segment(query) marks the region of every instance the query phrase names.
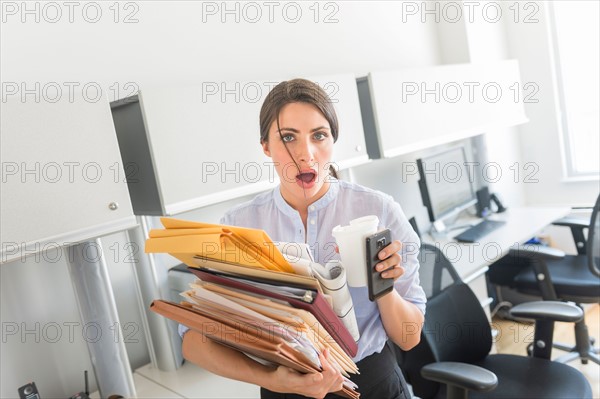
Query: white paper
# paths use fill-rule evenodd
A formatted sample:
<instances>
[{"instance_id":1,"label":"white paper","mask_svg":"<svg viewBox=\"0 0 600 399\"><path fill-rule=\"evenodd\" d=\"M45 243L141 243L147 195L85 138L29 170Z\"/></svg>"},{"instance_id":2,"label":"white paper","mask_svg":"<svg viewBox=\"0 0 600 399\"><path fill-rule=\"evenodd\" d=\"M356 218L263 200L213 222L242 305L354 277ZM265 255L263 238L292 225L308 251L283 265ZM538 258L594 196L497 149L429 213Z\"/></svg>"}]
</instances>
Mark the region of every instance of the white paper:
<instances>
[{"instance_id":1,"label":"white paper","mask_svg":"<svg viewBox=\"0 0 600 399\"><path fill-rule=\"evenodd\" d=\"M322 274L315 270L315 276L318 279L325 294L331 295L332 301L332 306L335 314L339 317L350 333L356 342L360 337L352 300L348 287L346 275L346 271L339 261L330 261L324 266L318 265L327 271Z\"/></svg>"}]
</instances>

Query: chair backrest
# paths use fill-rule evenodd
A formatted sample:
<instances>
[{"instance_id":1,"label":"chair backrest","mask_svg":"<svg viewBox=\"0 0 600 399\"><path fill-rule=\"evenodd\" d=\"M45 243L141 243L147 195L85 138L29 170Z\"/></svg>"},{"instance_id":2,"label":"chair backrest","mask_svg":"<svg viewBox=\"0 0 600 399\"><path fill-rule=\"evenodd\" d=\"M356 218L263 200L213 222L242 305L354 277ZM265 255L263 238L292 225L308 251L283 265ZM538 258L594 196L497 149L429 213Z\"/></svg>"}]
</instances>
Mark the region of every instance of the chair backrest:
<instances>
[{"instance_id":1,"label":"chair backrest","mask_svg":"<svg viewBox=\"0 0 600 399\"><path fill-rule=\"evenodd\" d=\"M425 321L420 343L408 352L401 351L399 362L416 395L423 398L435 397L441 385L425 380L420 375L420 369L428 363L443 361L454 361L472 363L485 358L491 349L492 340L490 324L477 298L470 288L462 282L453 266L437 247L427 244L422 244L419 256L421 283L428 297Z\"/></svg>"},{"instance_id":2,"label":"chair backrest","mask_svg":"<svg viewBox=\"0 0 600 399\"><path fill-rule=\"evenodd\" d=\"M592 213L588 235L587 245L588 265L591 272L600 278L600 243L598 242L600 239L600 215L599 217L600 209L600 194L595 203Z\"/></svg>"},{"instance_id":3,"label":"chair backrest","mask_svg":"<svg viewBox=\"0 0 600 399\"><path fill-rule=\"evenodd\" d=\"M458 274L453 266L438 247L430 244L422 243L418 257L420 266L419 271L420 283L425 292L427 299L433 298L449 286L461 281Z\"/></svg>"}]
</instances>

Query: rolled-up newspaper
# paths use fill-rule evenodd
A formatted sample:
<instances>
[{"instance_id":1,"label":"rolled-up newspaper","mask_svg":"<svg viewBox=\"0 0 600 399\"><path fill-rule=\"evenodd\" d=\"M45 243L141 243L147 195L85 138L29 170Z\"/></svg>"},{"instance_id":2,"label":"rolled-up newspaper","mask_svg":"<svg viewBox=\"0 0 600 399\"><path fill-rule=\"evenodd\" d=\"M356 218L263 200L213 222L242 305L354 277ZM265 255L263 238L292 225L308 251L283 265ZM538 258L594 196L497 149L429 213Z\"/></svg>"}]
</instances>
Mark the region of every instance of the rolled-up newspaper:
<instances>
[{"instance_id":1,"label":"rolled-up newspaper","mask_svg":"<svg viewBox=\"0 0 600 399\"><path fill-rule=\"evenodd\" d=\"M312 275L318 279L325 295L331 299L331 304L335 314L338 316L350 333L355 341L358 341L360 337L352 300L348 287L347 281L346 270L338 260L334 260L329 262L324 266L319 263L314 262L308 245L301 243L296 243L276 242L275 245L290 264L297 274L308 275Z\"/></svg>"},{"instance_id":2,"label":"rolled-up newspaper","mask_svg":"<svg viewBox=\"0 0 600 399\"><path fill-rule=\"evenodd\" d=\"M355 341L358 341L360 337L352 300L348 287L346 275L346 271L339 260L334 260L327 263L325 267L316 263L311 264L315 276L319 281L325 294L331 295L332 301L332 306L335 314L339 317L350 333Z\"/></svg>"}]
</instances>

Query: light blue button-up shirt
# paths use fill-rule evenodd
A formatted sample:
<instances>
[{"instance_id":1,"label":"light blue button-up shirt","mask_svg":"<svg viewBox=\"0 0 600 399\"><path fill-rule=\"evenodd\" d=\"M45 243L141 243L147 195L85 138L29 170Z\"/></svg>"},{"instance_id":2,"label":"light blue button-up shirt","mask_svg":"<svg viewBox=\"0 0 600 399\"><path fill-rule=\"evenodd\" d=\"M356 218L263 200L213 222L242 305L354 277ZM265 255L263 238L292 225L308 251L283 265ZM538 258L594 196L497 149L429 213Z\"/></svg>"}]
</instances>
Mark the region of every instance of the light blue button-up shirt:
<instances>
[{"instance_id":1,"label":"light blue button-up shirt","mask_svg":"<svg viewBox=\"0 0 600 399\"><path fill-rule=\"evenodd\" d=\"M419 281L417 252L420 242L398 203L389 195L355 184L332 178L330 186L326 194L308 207L307 229L306 233L299 213L286 202L281 195L279 187L259 195L250 201L239 205L228 211L221 220L222 224L261 229L267 232L273 241L292 242L306 242L311 249L315 260L323 265L331 260L340 258L331 231L336 225L348 225L350 220L369 215L377 215L380 221L380 228L388 227L392 233L392 239L401 241L404 245L401 251L402 264L406 271L395 283L395 289L405 299L413 303L424 313L425 309L426 297ZM376 303L368 300L368 287L350 287L351 294L360 334L357 354L353 361L358 361L383 349L387 338ZM406 325L407 333L414 330L412 325Z\"/></svg>"}]
</instances>

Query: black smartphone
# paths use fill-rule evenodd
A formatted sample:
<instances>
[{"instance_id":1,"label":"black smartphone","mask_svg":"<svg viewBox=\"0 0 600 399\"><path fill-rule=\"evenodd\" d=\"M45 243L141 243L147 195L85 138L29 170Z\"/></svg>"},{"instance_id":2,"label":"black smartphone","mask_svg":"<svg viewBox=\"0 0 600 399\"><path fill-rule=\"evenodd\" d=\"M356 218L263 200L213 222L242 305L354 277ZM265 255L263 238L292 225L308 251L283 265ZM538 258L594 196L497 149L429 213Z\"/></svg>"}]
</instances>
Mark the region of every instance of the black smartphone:
<instances>
[{"instance_id":1,"label":"black smartphone","mask_svg":"<svg viewBox=\"0 0 600 399\"><path fill-rule=\"evenodd\" d=\"M380 261L377 255L378 255L379 251L391 243L391 231L388 229L384 229L366 238L367 275L369 296L370 301L374 301L378 298L390 292L393 288L394 280L380 277L382 272L378 272L375 267Z\"/></svg>"}]
</instances>

